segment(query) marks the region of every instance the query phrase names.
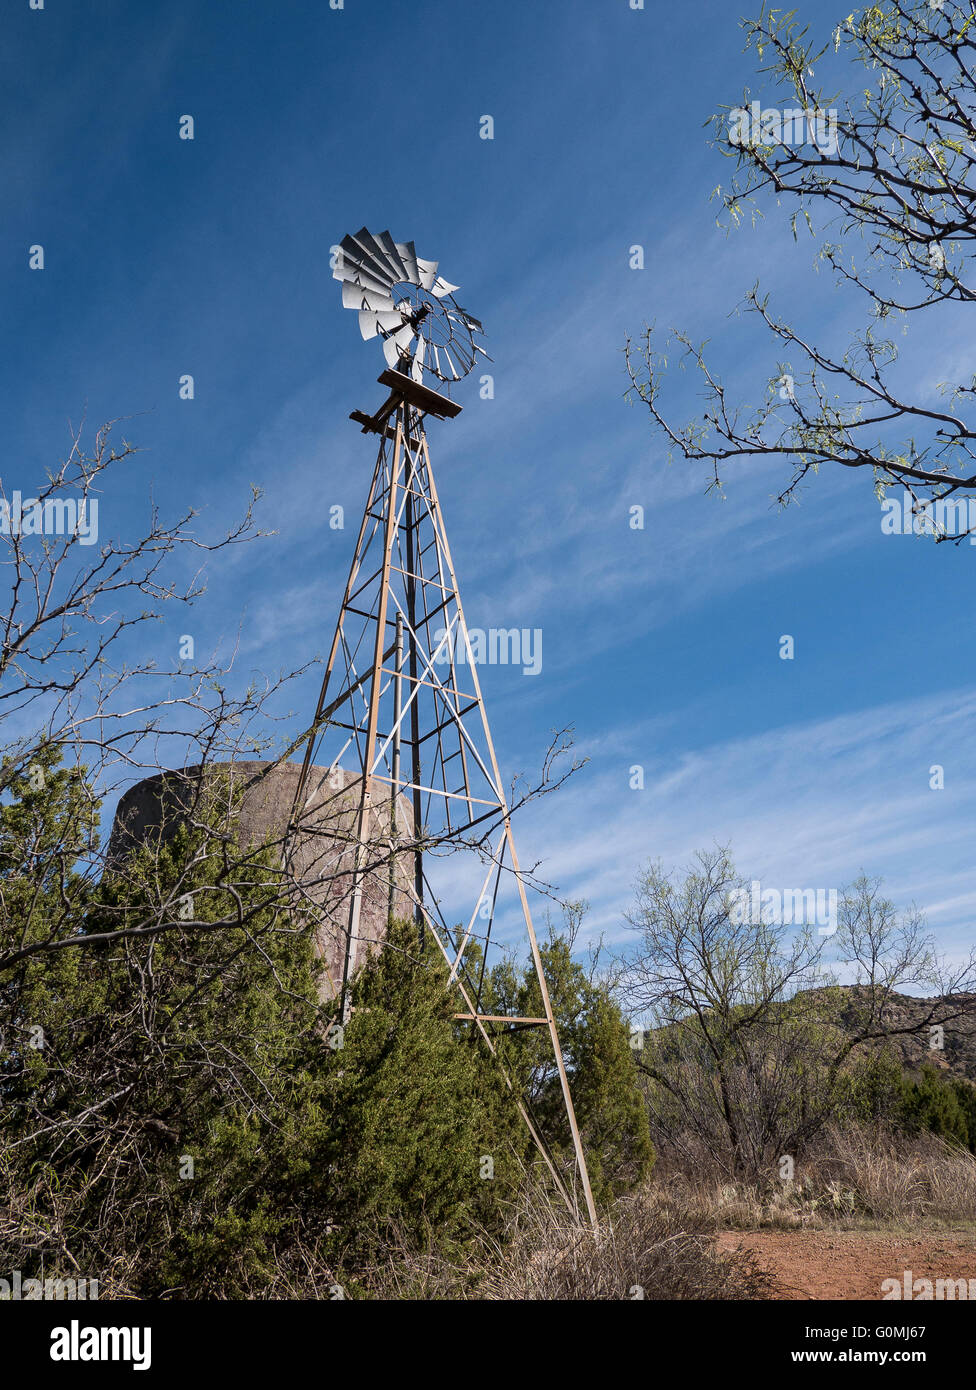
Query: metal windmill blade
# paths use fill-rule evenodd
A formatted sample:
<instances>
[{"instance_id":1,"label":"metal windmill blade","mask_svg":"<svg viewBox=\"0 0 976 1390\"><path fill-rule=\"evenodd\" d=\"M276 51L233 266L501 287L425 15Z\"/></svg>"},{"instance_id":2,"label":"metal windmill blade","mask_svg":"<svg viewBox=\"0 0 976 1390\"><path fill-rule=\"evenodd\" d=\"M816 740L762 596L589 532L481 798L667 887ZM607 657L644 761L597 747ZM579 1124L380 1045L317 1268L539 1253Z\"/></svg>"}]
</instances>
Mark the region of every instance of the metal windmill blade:
<instances>
[{"instance_id":1,"label":"metal windmill blade","mask_svg":"<svg viewBox=\"0 0 976 1390\"><path fill-rule=\"evenodd\" d=\"M484 332L482 324L458 305L453 296L458 287L437 274L439 262L418 258L413 242L395 242L388 231L373 235L366 227L343 238L333 277L342 282L342 306L357 311L362 339L381 338L386 364L422 383L425 370L444 384L459 381L472 370L479 353L487 359L487 352L473 337Z\"/></svg>"}]
</instances>

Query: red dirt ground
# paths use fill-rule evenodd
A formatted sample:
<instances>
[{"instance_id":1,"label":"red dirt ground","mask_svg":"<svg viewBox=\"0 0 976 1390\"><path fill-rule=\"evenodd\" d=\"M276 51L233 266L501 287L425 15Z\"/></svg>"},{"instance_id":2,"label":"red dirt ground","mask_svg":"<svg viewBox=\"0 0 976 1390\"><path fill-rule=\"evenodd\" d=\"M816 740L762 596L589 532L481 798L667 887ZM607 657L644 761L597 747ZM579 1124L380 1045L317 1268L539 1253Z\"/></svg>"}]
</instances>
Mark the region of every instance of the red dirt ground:
<instances>
[{"instance_id":1,"label":"red dirt ground","mask_svg":"<svg viewBox=\"0 0 976 1390\"><path fill-rule=\"evenodd\" d=\"M903 1271L911 1271L914 1279L976 1279L976 1231L966 1230L904 1234L881 1231L795 1231L763 1230L722 1232L718 1238L719 1250L728 1251L740 1246L753 1251L759 1263L773 1274L778 1286L777 1298L791 1300L882 1300L882 1281L890 1278L903 1279Z\"/></svg>"}]
</instances>

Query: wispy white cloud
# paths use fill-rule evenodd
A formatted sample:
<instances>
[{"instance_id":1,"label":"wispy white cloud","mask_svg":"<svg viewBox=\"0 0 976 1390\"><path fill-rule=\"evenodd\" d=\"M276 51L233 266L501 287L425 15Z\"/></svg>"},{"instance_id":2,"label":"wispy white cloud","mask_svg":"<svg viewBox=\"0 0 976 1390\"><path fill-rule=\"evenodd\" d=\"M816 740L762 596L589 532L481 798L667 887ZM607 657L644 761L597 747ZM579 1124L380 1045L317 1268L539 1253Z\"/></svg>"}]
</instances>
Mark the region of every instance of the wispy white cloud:
<instances>
[{"instance_id":1,"label":"wispy white cloud","mask_svg":"<svg viewBox=\"0 0 976 1390\"><path fill-rule=\"evenodd\" d=\"M589 766L538 808L527 808L517 832L529 855L543 860L541 872L566 895L591 901L590 929L619 939L640 865L659 858L668 866L685 866L698 848L730 843L741 870L769 884L784 887L839 887L862 871L884 877L888 894L903 907L914 899L926 912L944 947L961 948L971 943L976 894L971 875L971 830L976 814L976 756L968 732L976 712L976 691L959 691L867 708L850 714L776 728L751 737L714 742L698 748L662 750L660 723L608 732L583 750L592 757ZM945 766L945 791L930 790L929 769L935 762ZM644 763L645 788L630 789L630 769ZM650 747L658 750L651 758L636 751Z\"/></svg>"}]
</instances>

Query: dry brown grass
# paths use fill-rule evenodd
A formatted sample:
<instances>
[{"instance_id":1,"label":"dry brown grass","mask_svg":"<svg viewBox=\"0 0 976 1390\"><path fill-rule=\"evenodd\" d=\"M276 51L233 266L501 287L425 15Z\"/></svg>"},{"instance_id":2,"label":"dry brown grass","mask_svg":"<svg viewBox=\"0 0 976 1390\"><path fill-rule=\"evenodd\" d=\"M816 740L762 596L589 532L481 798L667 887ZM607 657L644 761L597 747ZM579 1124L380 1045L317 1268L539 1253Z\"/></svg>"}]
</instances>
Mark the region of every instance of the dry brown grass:
<instances>
[{"instance_id":1,"label":"dry brown grass","mask_svg":"<svg viewBox=\"0 0 976 1390\"><path fill-rule=\"evenodd\" d=\"M383 1299L477 1299L497 1301L752 1300L771 1297L773 1281L748 1252L720 1253L706 1224L664 1192L650 1184L640 1192L618 1202L596 1233L574 1222L564 1208L538 1187L529 1190L512 1218L504 1241L482 1239L460 1259L452 1260L434 1251L390 1250L389 1259L366 1277L362 1287L367 1296Z\"/></svg>"},{"instance_id":2,"label":"dry brown grass","mask_svg":"<svg viewBox=\"0 0 976 1390\"><path fill-rule=\"evenodd\" d=\"M598 1232L570 1225L565 1215L550 1202L536 1198L527 1202L515 1223L505 1250L488 1267L484 1288L488 1297L509 1300L749 1300L769 1297L770 1278L756 1266L750 1254L717 1252L712 1234L696 1215L650 1184L640 1192L619 1201Z\"/></svg>"},{"instance_id":3,"label":"dry brown grass","mask_svg":"<svg viewBox=\"0 0 976 1390\"><path fill-rule=\"evenodd\" d=\"M911 1138L876 1129L828 1129L814 1150L796 1165L793 1181L734 1181L700 1169L691 1175L674 1167L656 1178L709 1229L754 1229L765 1226L786 1229L883 1224L887 1226L956 1226L976 1223L976 1156L927 1133Z\"/></svg>"}]
</instances>

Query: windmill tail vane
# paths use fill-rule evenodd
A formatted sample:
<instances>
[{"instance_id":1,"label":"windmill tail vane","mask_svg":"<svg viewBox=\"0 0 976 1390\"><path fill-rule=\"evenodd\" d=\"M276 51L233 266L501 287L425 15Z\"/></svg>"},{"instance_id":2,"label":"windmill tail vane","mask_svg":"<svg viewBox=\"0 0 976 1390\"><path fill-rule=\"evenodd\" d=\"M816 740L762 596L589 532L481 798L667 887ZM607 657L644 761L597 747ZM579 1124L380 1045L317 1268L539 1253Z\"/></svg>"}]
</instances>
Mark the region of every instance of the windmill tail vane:
<instances>
[{"instance_id":1,"label":"windmill tail vane","mask_svg":"<svg viewBox=\"0 0 976 1390\"><path fill-rule=\"evenodd\" d=\"M454 301L455 286L438 274L438 262L419 259L412 242L395 242L387 231L373 236L365 228L341 241L334 268L345 307L356 311L363 340L380 339L386 365L378 380L390 393L376 412L352 411L364 434L378 435L378 450L294 801L292 824L298 828L325 775L341 768L355 790L341 978L334 981L344 1020L350 1015L350 983L391 915L413 916L425 940L443 955L458 1002L457 1022L476 1029L491 1053L510 1032L535 1027L547 1031L575 1154L575 1172L591 1224L597 1220L579 1129L503 785L471 645L427 442L426 418L455 419L462 407L436 387L460 381L487 352L478 341L483 325ZM503 923L528 943L542 1003L541 1015L532 1019L484 1012L485 962ZM516 1095L520 1112L565 1202L578 1215L574 1191L564 1180L526 1098ZM387 845L388 881L380 894L375 864L378 844ZM469 970L466 956L477 941L481 965ZM425 851L424 845L453 851L446 860Z\"/></svg>"}]
</instances>

